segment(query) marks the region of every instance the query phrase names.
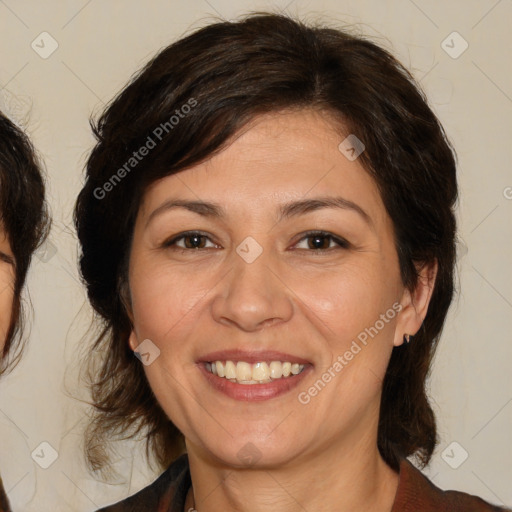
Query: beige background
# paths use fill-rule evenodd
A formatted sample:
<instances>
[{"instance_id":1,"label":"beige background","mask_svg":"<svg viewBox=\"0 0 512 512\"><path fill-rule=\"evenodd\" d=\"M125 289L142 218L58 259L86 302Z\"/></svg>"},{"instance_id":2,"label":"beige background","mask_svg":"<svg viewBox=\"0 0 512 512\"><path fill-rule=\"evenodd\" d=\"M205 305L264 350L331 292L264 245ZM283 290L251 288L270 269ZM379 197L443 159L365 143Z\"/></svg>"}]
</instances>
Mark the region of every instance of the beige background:
<instances>
[{"instance_id":1,"label":"beige background","mask_svg":"<svg viewBox=\"0 0 512 512\"><path fill-rule=\"evenodd\" d=\"M45 161L50 180L49 195L55 222L47 249L39 254L30 273L29 286L35 313L29 346L22 364L0 384L0 469L15 511L88 511L119 499L145 485L155 476L132 445L121 447L117 479L108 484L98 482L84 467L80 443L86 409L77 398L77 369L86 346L90 315L76 269L77 245L70 219L86 155L92 144L88 116L101 110L137 69L160 49L192 29L206 24L212 15L231 19L252 9L282 10L310 19L321 18L335 24L357 24L359 30L392 50L410 68L421 83L458 151L461 194L459 213L461 236L459 276L462 291L452 309L432 373L431 392L438 417L441 442L427 473L438 486L477 494L490 501L512 506L512 385L510 375L512 356L512 174L510 169L512 129L512 75L510 65L512 2L504 0L453 0L444 2L421 0L289 0L276 2L209 0L165 1L124 1L0 0L0 107L27 129ZM440 44L455 30L470 46L457 59L449 55ZM452 35L447 41L452 55L462 48L463 41ZM46 470L39 466L50 463L54 448L57 459ZM59 47L47 57L53 43Z\"/></svg>"}]
</instances>

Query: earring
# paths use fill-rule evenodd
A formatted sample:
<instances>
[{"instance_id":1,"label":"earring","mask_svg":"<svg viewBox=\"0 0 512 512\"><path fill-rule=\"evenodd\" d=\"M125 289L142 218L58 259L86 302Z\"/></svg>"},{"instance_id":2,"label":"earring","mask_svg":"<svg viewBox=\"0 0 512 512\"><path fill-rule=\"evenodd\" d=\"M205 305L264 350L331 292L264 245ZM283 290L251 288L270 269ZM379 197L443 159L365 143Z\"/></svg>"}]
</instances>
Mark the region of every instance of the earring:
<instances>
[{"instance_id":1,"label":"earring","mask_svg":"<svg viewBox=\"0 0 512 512\"><path fill-rule=\"evenodd\" d=\"M408 344L410 341L411 335L409 334L405 334L404 337L405 342Z\"/></svg>"}]
</instances>

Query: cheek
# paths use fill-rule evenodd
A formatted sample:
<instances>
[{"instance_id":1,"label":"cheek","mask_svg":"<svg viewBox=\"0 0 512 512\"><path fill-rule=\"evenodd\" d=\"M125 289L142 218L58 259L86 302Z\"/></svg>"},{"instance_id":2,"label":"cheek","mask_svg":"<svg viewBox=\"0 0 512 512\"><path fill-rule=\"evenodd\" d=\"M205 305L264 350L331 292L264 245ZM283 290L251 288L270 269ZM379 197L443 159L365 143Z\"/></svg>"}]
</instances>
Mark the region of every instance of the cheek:
<instances>
[{"instance_id":1,"label":"cheek","mask_svg":"<svg viewBox=\"0 0 512 512\"><path fill-rule=\"evenodd\" d=\"M318 332L321 332L322 349L318 354L323 354L319 366L320 378L329 379L328 392L322 393L320 398L315 402L317 407L324 407L342 415L350 411L357 416L358 404L365 404L375 399L379 394L393 346L394 330L396 319L396 312L392 305L396 303L394 288L389 286L392 276L387 280L383 278L381 273L367 267L363 273L353 267L350 272L346 267L343 272L333 273L329 278L317 279L315 285L304 283L299 295L303 297L305 315L309 311L313 312ZM340 397L351 397L350 402L340 401ZM310 394L311 388L302 390ZM316 397L317 387L313 391ZM336 423L329 423L328 428Z\"/></svg>"},{"instance_id":2,"label":"cheek","mask_svg":"<svg viewBox=\"0 0 512 512\"><path fill-rule=\"evenodd\" d=\"M384 278L385 273L383 269L375 265L348 264L328 272L324 272L314 277L306 279L302 276L297 275L292 286L297 295L306 307L305 311L310 310L320 321L320 325L324 324L326 334L340 342L357 337L359 333L376 322L381 314L385 313L392 305L396 296L394 287L390 287L393 277L389 272L388 279Z\"/></svg>"},{"instance_id":3,"label":"cheek","mask_svg":"<svg viewBox=\"0 0 512 512\"><path fill-rule=\"evenodd\" d=\"M130 277L130 289L132 301L135 329L139 341L149 337L162 351L170 347L174 338L183 338L193 324L193 320L200 310L202 301L208 296L208 292L213 286L202 276L186 271L179 271L156 267L139 275L135 273Z\"/></svg>"},{"instance_id":4,"label":"cheek","mask_svg":"<svg viewBox=\"0 0 512 512\"><path fill-rule=\"evenodd\" d=\"M309 316L316 324L316 328L322 348L319 352L321 372L330 373L324 377L331 378L331 374L337 375L329 392L324 394L318 402L337 410L338 396L347 396L358 397L355 402L366 403L378 395L393 346L396 313L392 306L396 301L395 287L391 286L395 275L391 272L386 272L378 265L355 265L348 265L320 279L308 282L297 280L296 286L303 286L297 294L302 297L305 305L303 309L305 316L310 311L315 314Z\"/></svg>"}]
</instances>

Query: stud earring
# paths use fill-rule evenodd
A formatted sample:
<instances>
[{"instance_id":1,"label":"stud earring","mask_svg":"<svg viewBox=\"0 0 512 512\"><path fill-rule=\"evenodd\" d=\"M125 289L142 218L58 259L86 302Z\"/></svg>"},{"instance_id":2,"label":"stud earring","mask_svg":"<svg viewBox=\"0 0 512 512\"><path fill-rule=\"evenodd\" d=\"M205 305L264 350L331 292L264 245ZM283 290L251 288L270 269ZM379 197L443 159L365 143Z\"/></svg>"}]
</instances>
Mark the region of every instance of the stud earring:
<instances>
[{"instance_id":1,"label":"stud earring","mask_svg":"<svg viewBox=\"0 0 512 512\"><path fill-rule=\"evenodd\" d=\"M409 334L405 334L404 337L405 342L408 344L410 341L411 335Z\"/></svg>"}]
</instances>

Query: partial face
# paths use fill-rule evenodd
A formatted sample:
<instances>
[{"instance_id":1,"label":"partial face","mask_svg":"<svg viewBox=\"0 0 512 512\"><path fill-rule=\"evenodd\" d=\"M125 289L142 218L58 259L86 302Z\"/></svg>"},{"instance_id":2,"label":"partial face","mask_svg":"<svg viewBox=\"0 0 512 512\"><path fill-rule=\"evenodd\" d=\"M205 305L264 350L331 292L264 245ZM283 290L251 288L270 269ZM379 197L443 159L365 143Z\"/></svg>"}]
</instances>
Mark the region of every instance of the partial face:
<instances>
[{"instance_id":1,"label":"partial face","mask_svg":"<svg viewBox=\"0 0 512 512\"><path fill-rule=\"evenodd\" d=\"M13 303L15 275L14 264L14 260L9 241L6 235L0 225L0 356L5 344L7 332L10 324Z\"/></svg>"},{"instance_id":2,"label":"partial face","mask_svg":"<svg viewBox=\"0 0 512 512\"><path fill-rule=\"evenodd\" d=\"M346 136L319 112L305 110L293 113L265 115L252 122L229 147L205 163L155 182L146 192L136 220L129 272L134 330L130 339L131 348L142 352L147 378L162 408L187 438L187 447L203 457L230 465L240 465L249 459L258 464L279 465L307 460L338 446L369 446L376 435L382 381L393 346L401 344L404 333L415 333L419 325L410 313L410 295L402 286L391 224L373 180L357 160L351 161L337 148Z\"/></svg>"}]
</instances>

